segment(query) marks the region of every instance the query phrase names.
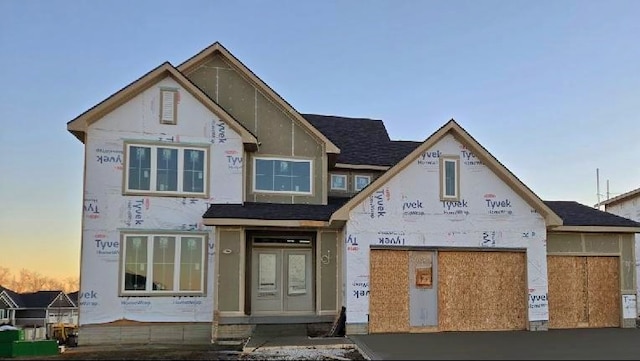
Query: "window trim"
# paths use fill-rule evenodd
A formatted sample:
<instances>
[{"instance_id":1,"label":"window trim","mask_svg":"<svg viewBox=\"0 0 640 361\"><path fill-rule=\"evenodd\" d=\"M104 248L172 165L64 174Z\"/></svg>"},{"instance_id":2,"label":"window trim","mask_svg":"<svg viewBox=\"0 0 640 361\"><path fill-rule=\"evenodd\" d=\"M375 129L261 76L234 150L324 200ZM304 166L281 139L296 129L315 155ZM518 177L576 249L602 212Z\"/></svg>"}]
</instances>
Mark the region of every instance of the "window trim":
<instances>
[{"instance_id":1,"label":"window trim","mask_svg":"<svg viewBox=\"0 0 640 361\"><path fill-rule=\"evenodd\" d=\"M205 296L207 292L208 257L209 245L208 247L209 235L207 232L155 231L126 230L120 230L120 237L119 267L118 278L118 294L120 297L141 296ZM125 278L126 236L147 236L153 245L153 238L159 236L176 237L176 241L175 248L176 254L175 258L179 260L178 251L181 237L198 237L202 239L203 245L201 263L202 261L201 274L201 286L199 291L185 291L175 290L176 287L179 288L179 283L174 285L174 290L155 290L149 288L153 283L153 247L147 244L146 283L146 289L142 291L125 290ZM174 264L174 279L180 279L179 268L180 264Z\"/></svg>"},{"instance_id":2,"label":"window trim","mask_svg":"<svg viewBox=\"0 0 640 361\"><path fill-rule=\"evenodd\" d=\"M160 124L167 125L176 125L178 120L178 114L177 110L178 106L178 88L166 88L160 87L159 116L159 120ZM165 93L172 93L173 99L173 106L172 119L168 120L163 117L164 113L164 99Z\"/></svg>"},{"instance_id":3,"label":"window trim","mask_svg":"<svg viewBox=\"0 0 640 361\"><path fill-rule=\"evenodd\" d=\"M122 195L129 195L160 196L181 197L204 198L209 198L209 186L210 181L209 176L210 148L208 145L165 142L158 142L138 140L125 140L123 146L123 165L122 188ZM177 186L183 185L184 168L183 159L185 150L196 150L204 152L203 169L203 192L185 192L179 189L176 191L161 191L155 190L157 175L157 162L155 162L158 148L178 149L178 175ZM129 189L129 155L131 147L144 147L151 148L151 161L150 190L145 190Z\"/></svg>"},{"instance_id":4,"label":"window trim","mask_svg":"<svg viewBox=\"0 0 640 361\"><path fill-rule=\"evenodd\" d=\"M369 175L365 175L359 174L361 175L354 175L354 186L353 184L354 191L359 192L371 183L371 176ZM358 188L358 178L367 178L367 184L366 186L359 189Z\"/></svg>"},{"instance_id":5,"label":"window trim","mask_svg":"<svg viewBox=\"0 0 640 361\"><path fill-rule=\"evenodd\" d=\"M314 161L313 159L305 158L293 158L271 157L253 157L252 161L253 165L252 172L253 170L252 183L252 191L255 193L278 194L303 195L314 195L314 176L313 178ZM257 174L256 169L258 160L284 161L287 162L297 162L302 163L304 162L309 164L309 192L293 191L285 191L265 190L261 190L256 188L257 182Z\"/></svg>"},{"instance_id":6,"label":"window trim","mask_svg":"<svg viewBox=\"0 0 640 361\"><path fill-rule=\"evenodd\" d=\"M330 190L343 191L347 191L348 189L347 174L330 173ZM344 187L340 188L336 187L333 186L333 177L339 177L343 179L343 181Z\"/></svg>"},{"instance_id":7,"label":"window trim","mask_svg":"<svg viewBox=\"0 0 640 361\"><path fill-rule=\"evenodd\" d=\"M439 160L440 188L440 201L460 201L460 156L448 155L441 155ZM455 165L454 183L455 187L455 195L446 195L446 168L445 166L447 162L453 162Z\"/></svg>"}]
</instances>

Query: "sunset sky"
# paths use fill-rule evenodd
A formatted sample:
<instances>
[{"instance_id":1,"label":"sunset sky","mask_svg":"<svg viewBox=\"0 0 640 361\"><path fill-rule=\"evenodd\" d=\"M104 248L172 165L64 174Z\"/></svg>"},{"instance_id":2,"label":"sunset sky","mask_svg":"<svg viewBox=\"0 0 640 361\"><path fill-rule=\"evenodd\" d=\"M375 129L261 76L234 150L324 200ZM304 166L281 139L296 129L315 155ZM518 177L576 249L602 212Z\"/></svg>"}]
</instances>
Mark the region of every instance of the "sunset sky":
<instances>
[{"instance_id":1,"label":"sunset sky","mask_svg":"<svg viewBox=\"0 0 640 361\"><path fill-rule=\"evenodd\" d=\"M592 207L596 202L596 168L600 169L600 192L605 199L607 179L612 197L640 187L640 130L640 1L601 1L579 0L551 1L326 1L127 1L0 0L0 123L0 200L0 265L18 271L25 268L60 278L79 273L84 145L66 130L66 123L163 62L180 63L218 40L230 51L300 112L383 119L392 139L423 140L452 117L543 200L574 200Z\"/></svg>"}]
</instances>

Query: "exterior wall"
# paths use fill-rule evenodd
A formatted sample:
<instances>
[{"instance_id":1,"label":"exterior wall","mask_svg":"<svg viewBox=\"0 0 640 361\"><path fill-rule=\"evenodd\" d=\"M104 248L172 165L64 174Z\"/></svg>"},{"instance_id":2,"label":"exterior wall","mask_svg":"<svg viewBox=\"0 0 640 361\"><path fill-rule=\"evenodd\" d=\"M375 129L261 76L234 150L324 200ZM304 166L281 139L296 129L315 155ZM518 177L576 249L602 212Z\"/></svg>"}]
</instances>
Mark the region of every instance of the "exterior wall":
<instances>
[{"instance_id":1,"label":"exterior wall","mask_svg":"<svg viewBox=\"0 0 640 361\"><path fill-rule=\"evenodd\" d=\"M447 135L364 201L351 210L345 232L346 272L344 302L347 313L347 331L360 332L366 329L369 315L369 271L370 247L377 246L406 248L411 247L426 249L461 248L472 249L526 249L528 300L529 329L545 329L544 324L548 321L546 251L546 229L544 219L488 168L474 157L451 135ZM460 190L461 198L459 202L441 202L439 195L439 158L441 154L460 156Z\"/></svg>"},{"instance_id":2,"label":"exterior wall","mask_svg":"<svg viewBox=\"0 0 640 361\"><path fill-rule=\"evenodd\" d=\"M635 221L640 222L640 194L629 199L609 205L604 206L606 211ZM635 235L634 247L635 255L640 255L640 232ZM636 299L640 298L640 279L637 278L635 286L636 290ZM640 260L635 259L635 263L636 273L640 272ZM637 304L636 316L640 315L640 304Z\"/></svg>"},{"instance_id":3,"label":"exterior wall","mask_svg":"<svg viewBox=\"0 0 640 361\"><path fill-rule=\"evenodd\" d=\"M247 201L262 202L323 204L326 200L326 156L323 145L292 117L273 101L265 96L260 90L247 80L219 55L213 55L210 60L186 76L191 80L258 138L261 144L257 152L250 154L245 163L247 167L245 187ZM313 160L313 168L312 195L290 195L262 193L253 192L253 156L264 156L309 159Z\"/></svg>"},{"instance_id":4,"label":"exterior wall","mask_svg":"<svg viewBox=\"0 0 640 361\"><path fill-rule=\"evenodd\" d=\"M319 307L320 312L327 311L333 313L337 311L337 293L338 287L337 283L338 261L338 239L339 233L336 231L321 231L318 238L319 244L319 258L318 256L320 270L319 275L320 288Z\"/></svg>"},{"instance_id":5,"label":"exterior wall","mask_svg":"<svg viewBox=\"0 0 640 361\"><path fill-rule=\"evenodd\" d=\"M355 190L355 175L361 175L370 177L370 182L372 182L380 176L384 172L380 171L360 170L340 169L335 169L330 171L327 177L327 187L329 196L342 197L351 197L359 192ZM338 174L347 176L347 190L331 190L331 174Z\"/></svg>"},{"instance_id":6,"label":"exterior wall","mask_svg":"<svg viewBox=\"0 0 640 361\"><path fill-rule=\"evenodd\" d=\"M211 323L157 323L151 324L145 323L135 324L129 324L85 325L80 327L78 341L80 346L99 344L146 344L150 343L185 344L211 344Z\"/></svg>"},{"instance_id":7,"label":"exterior wall","mask_svg":"<svg viewBox=\"0 0 640 361\"><path fill-rule=\"evenodd\" d=\"M635 327L635 320L637 316L636 294L637 290L634 245L634 234L614 233L585 233L549 232L547 239L547 247L548 255L597 256L607 255L620 257L620 298L622 314L622 327Z\"/></svg>"},{"instance_id":8,"label":"exterior wall","mask_svg":"<svg viewBox=\"0 0 640 361\"><path fill-rule=\"evenodd\" d=\"M218 304L217 309L221 312L243 312L240 302L244 281L241 277L244 269L243 259L242 254L244 249L243 240L243 229L230 229L219 227L218 258L219 275L217 288L224 291L218 292Z\"/></svg>"},{"instance_id":9,"label":"exterior wall","mask_svg":"<svg viewBox=\"0 0 640 361\"><path fill-rule=\"evenodd\" d=\"M170 78L165 78L90 126L87 132L85 147L85 178L83 224L81 255L81 284L79 296L80 325L100 324L122 319L151 322L212 322L214 297L213 291L214 269L214 229L202 225L202 216L210 203L242 203L242 170L243 146L239 135ZM205 232L209 233L205 280L205 295L192 297L164 296L138 297L119 297L120 257L120 232L126 230ZM145 140L177 145L185 143L207 146L209 150L208 177L208 198L192 198L161 196L123 196L123 152L125 140ZM159 123L159 87L177 87L179 94L177 125L164 125Z\"/></svg>"}]
</instances>

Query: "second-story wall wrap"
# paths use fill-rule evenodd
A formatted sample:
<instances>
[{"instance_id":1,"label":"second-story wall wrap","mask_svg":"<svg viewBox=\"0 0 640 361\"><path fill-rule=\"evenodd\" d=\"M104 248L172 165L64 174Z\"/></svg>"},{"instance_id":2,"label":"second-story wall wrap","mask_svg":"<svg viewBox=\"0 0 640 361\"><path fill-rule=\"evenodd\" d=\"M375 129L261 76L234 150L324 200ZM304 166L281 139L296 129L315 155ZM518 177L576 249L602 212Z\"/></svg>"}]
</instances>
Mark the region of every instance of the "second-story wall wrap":
<instances>
[{"instance_id":1,"label":"second-story wall wrap","mask_svg":"<svg viewBox=\"0 0 640 361\"><path fill-rule=\"evenodd\" d=\"M214 231L202 224L202 216L211 203L242 203L243 145L239 135L170 78L166 78L136 96L89 127L85 144L85 185L83 219L81 275L81 286L79 296L81 324L106 323L121 319L154 322L210 322L213 316L214 246ZM120 296L122 274L122 232L134 232L194 234L204 234L207 241L205 264L195 266L198 272L204 266L205 286L203 295L193 296L175 295ZM189 197L170 195L146 194L124 195L123 169L126 165L125 142L172 146L196 146L207 151L206 176L206 195ZM159 124L160 88L169 88L178 92L177 125Z\"/></svg>"}]
</instances>

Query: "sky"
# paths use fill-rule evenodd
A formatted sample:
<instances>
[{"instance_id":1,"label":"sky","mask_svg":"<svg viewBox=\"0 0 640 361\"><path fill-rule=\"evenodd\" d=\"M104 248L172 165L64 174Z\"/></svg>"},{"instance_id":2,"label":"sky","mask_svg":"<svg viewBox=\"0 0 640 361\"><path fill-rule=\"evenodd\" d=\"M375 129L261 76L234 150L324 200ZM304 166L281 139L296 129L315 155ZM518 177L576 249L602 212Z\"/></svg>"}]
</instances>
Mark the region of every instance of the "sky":
<instances>
[{"instance_id":1,"label":"sky","mask_svg":"<svg viewBox=\"0 0 640 361\"><path fill-rule=\"evenodd\" d=\"M591 0L535 1L506 0L432 1L425 0L309 1L229 1L99 0L87 1L41 0L0 0L0 202L0 264L17 272L24 267L56 278L79 275L84 145L66 130L66 123L167 60L176 66L217 40L301 113L310 113L382 119L392 139L422 141L452 118L543 200L572 200L591 206L598 202L598 171L601 199L612 196L640 188L640 1L595 1Z\"/></svg>"}]
</instances>

